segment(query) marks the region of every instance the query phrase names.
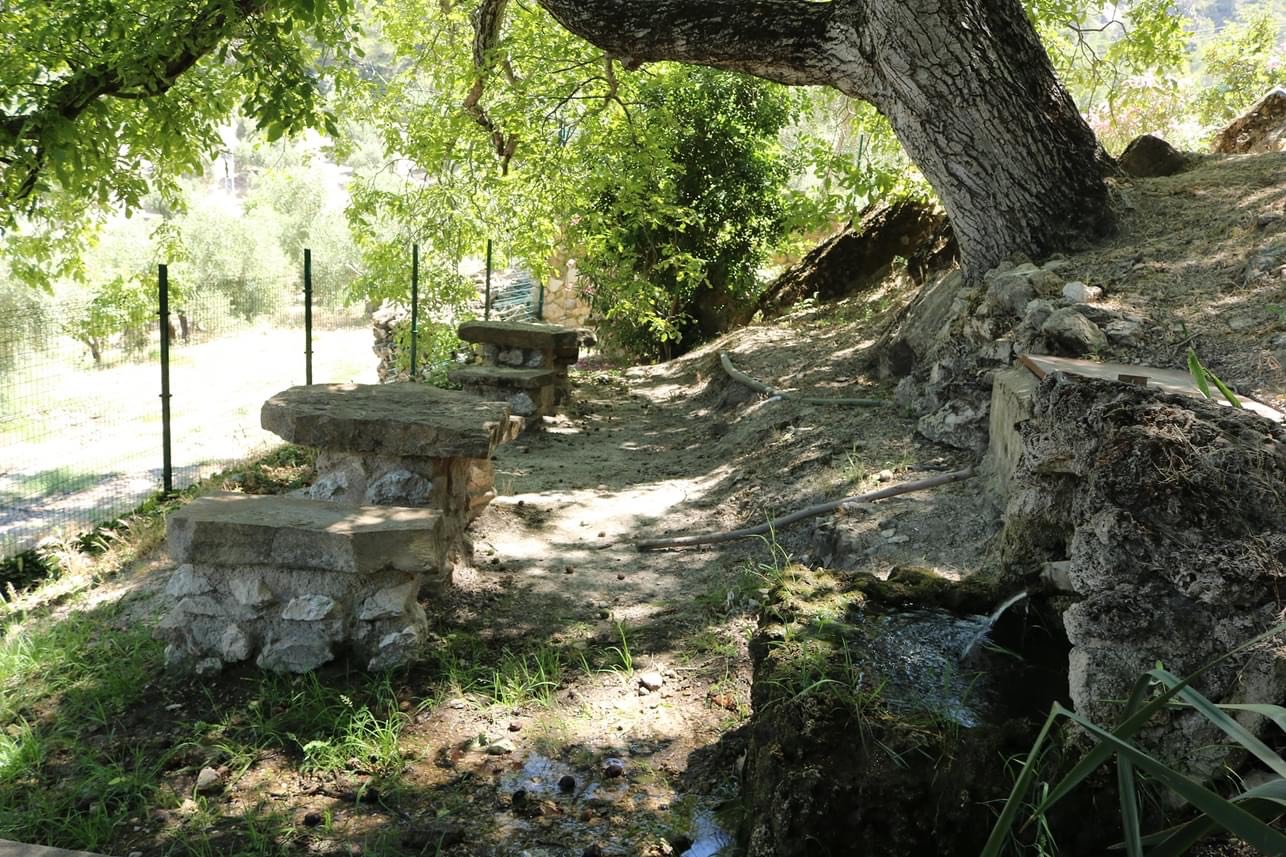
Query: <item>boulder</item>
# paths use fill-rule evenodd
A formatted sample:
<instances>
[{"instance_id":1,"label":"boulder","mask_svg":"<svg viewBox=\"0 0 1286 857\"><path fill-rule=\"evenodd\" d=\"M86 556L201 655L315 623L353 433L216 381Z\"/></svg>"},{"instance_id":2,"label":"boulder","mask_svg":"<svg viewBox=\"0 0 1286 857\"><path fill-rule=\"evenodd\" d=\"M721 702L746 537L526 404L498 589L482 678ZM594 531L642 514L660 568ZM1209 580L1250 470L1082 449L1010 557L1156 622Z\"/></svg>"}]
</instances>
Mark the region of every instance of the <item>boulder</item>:
<instances>
[{"instance_id":1,"label":"boulder","mask_svg":"<svg viewBox=\"0 0 1286 857\"><path fill-rule=\"evenodd\" d=\"M1134 139L1126 148L1118 160L1122 169L1130 175L1139 178L1147 178L1168 176L1182 171L1186 164L1185 156L1161 138L1145 134Z\"/></svg>"},{"instance_id":2,"label":"boulder","mask_svg":"<svg viewBox=\"0 0 1286 857\"><path fill-rule=\"evenodd\" d=\"M1073 356L1096 353L1107 346L1108 342L1105 332L1075 308L1067 307L1053 311L1040 327L1042 335L1061 352Z\"/></svg>"},{"instance_id":3,"label":"boulder","mask_svg":"<svg viewBox=\"0 0 1286 857\"><path fill-rule=\"evenodd\" d=\"M1286 150L1286 87L1276 86L1268 92L1218 134L1211 149L1218 154L1241 154L1275 152Z\"/></svg>"}]
</instances>

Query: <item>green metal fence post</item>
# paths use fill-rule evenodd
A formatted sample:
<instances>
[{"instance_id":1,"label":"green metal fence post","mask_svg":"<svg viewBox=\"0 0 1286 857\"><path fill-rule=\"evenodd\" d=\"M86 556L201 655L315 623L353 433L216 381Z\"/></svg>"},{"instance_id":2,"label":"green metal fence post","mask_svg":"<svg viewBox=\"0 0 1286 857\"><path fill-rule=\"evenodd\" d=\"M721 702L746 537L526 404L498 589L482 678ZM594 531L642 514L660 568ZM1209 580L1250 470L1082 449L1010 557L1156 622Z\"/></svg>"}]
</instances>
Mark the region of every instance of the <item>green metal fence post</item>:
<instances>
[{"instance_id":1,"label":"green metal fence post","mask_svg":"<svg viewBox=\"0 0 1286 857\"><path fill-rule=\"evenodd\" d=\"M416 380L417 374L418 310L418 271L419 263L418 244L413 244L411 284L411 334L410 357L410 377L412 381Z\"/></svg>"},{"instance_id":2,"label":"green metal fence post","mask_svg":"<svg viewBox=\"0 0 1286 857\"><path fill-rule=\"evenodd\" d=\"M493 244L492 239L488 238L486 244L486 260L485 283L484 312L484 321L489 321L491 308L491 282L492 276Z\"/></svg>"},{"instance_id":3,"label":"green metal fence post","mask_svg":"<svg viewBox=\"0 0 1286 857\"><path fill-rule=\"evenodd\" d=\"M167 496L173 493L172 440L171 434L169 353L170 335L168 268L164 263L158 266L159 311L161 382L163 469L162 473L163 495Z\"/></svg>"},{"instance_id":4,"label":"green metal fence post","mask_svg":"<svg viewBox=\"0 0 1286 857\"><path fill-rule=\"evenodd\" d=\"M305 332L306 384L310 386L313 382L313 355L312 344L313 322L312 314L313 294L311 250L306 248L304 252L304 322Z\"/></svg>"}]
</instances>

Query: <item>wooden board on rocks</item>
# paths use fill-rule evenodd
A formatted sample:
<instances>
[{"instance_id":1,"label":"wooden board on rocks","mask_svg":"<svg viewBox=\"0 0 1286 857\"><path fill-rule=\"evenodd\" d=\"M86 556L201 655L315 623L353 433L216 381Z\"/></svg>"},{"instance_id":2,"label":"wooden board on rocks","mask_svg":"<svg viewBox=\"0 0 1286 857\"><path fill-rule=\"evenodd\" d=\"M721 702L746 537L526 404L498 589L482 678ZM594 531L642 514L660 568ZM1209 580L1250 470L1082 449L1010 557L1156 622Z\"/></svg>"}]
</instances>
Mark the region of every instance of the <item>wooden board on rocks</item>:
<instances>
[{"instance_id":1,"label":"wooden board on rocks","mask_svg":"<svg viewBox=\"0 0 1286 857\"><path fill-rule=\"evenodd\" d=\"M296 386L281 392L267 400L261 410L261 426L290 442L325 449L434 458L489 458L497 445L511 438L510 407L502 402L480 401L477 397L410 382L379 385L343 384Z\"/></svg>"},{"instance_id":2,"label":"wooden board on rocks","mask_svg":"<svg viewBox=\"0 0 1286 857\"><path fill-rule=\"evenodd\" d=\"M1164 369L1145 366L1029 354L1020 356L1020 360L1039 380L1051 372L1061 371L1088 377L1116 380L1125 380L1120 376L1146 377L1146 386L1156 387L1170 393L1200 398L1205 398L1190 374L1182 370ZM1240 400L1244 408L1276 422L1286 421L1286 415L1267 405L1243 396ZM1218 404L1229 405L1222 397L1217 395L1212 398Z\"/></svg>"}]
</instances>

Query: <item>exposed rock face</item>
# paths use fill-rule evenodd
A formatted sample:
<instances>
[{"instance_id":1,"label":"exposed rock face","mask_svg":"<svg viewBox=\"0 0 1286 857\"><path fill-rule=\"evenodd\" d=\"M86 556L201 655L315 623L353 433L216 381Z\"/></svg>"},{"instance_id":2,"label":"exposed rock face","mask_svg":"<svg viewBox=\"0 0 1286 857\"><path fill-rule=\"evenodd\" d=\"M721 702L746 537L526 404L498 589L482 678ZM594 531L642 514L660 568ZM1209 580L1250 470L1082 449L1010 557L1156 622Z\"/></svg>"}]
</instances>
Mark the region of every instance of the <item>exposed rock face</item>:
<instances>
[{"instance_id":1,"label":"exposed rock face","mask_svg":"<svg viewBox=\"0 0 1286 857\"><path fill-rule=\"evenodd\" d=\"M1286 428L1248 412L1121 383L1067 377L1056 373L1041 383L1034 398L1034 417L1022 425L1023 452L1010 489L1002 554L1015 577L1034 580L1043 561L1068 561L1067 580L1080 597L1063 614L1072 650L1070 668L1071 697L1078 711L1101 723L1114 723L1137 676L1160 662L1181 677L1271 627L1281 614L1281 586L1286 577ZM1286 703L1286 639L1272 648L1236 658L1198 679L1196 688L1218 702ZM1161 757L1200 778L1216 774L1228 758L1218 745L1221 734L1194 713L1176 713L1146 729L1141 740Z\"/></svg>"},{"instance_id":2,"label":"exposed rock face","mask_svg":"<svg viewBox=\"0 0 1286 857\"><path fill-rule=\"evenodd\" d=\"M1115 312L1103 306L1074 300L1080 298L1095 300L1102 296L1102 288L1079 282L1067 283L1062 275L1067 263L1058 257L1038 266L1020 257L984 274L981 282L969 283L957 270L927 284L883 337L876 351L880 375L901 377L895 395L898 404L921 417L918 432L931 440L980 453L987 447L992 373L1009 365L1015 355L1025 353L1076 356L1099 352L1110 345L1129 347L1143 342L1145 320Z\"/></svg>"},{"instance_id":3,"label":"exposed rock face","mask_svg":"<svg viewBox=\"0 0 1286 857\"><path fill-rule=\"evenodd\" d=\"M1186 163L1184 156L1165 141L1155 136L1145 134L1134 139L1126 148L1118 160L1121 167L1128 174L1138 178L1160 177L1172 175L1183 170Z\"/></svg>"},{"instance_id":4,"label":"exposed rock face","mask_svg":"<svg viewBox=\"0 0 1286 857\"><path fill-rule=\"evenodd\" d=\"M1278 86L1272 89L1240 116L1228 125L1215 139L1212 149L1215 153L1230 154L1262 153L1286 150L1286 87Z\"/></svg>"},{"instance_id":5,"label":"exposed rock face","mask_svg":"<svg viewBox=\"0 0 1286 857\"><path fill-rule=\"evenodd\" d=\"M340 647L353 649L371 669L382 669L414 658L428 626L416 598L422 587L437 593L450 584L442 513L430 510L393 507L350 507L292 497L219 494L198 499L168 518L168 539L171 555L179 564L165 591L177 604L158 626L158 634L168 641L167 664L206 673L253 658L262 669L303 673L330 661Z\"/></svg>"},{"instance_id":6,"label":"exposed rock face","mask_svg":"<svg viewBox=\"0 0 1286 857\"><path fill-rule=\"evenodd\" d=\"M851 224L807 253L800 262L783 273L766 289L757 306L770 319L787 311L796 303L814 294L823 300L840 298L873 286L881 280L896 256L908 257L934 235L945 222L945 215L920 202L905 199L864 212L858 224Z\"/></svg>"}]
</instances>

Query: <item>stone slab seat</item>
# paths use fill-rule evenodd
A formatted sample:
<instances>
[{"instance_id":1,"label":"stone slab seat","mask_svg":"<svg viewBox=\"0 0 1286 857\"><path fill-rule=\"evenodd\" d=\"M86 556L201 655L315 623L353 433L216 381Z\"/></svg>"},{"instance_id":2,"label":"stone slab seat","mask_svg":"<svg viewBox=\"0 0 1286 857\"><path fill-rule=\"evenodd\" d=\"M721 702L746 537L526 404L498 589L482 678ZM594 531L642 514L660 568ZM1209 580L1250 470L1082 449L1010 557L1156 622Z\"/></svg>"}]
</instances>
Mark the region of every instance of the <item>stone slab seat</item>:
<instances>
[{"instance_id":1,"label":"stone slab seat","mask_svg":"<svg viewBox=\"0 0 1286 857\"><path fill-rule=\"evenodd\" d=\"M578 335L576 330L555 325L523 322L494 322L477 321L460 324L458 334L462 340L473 343L489 344L503 347L553 351L556 357L575 360L578 353Z\"/></svg>"},{"instance_id":2,"label":"stone slab seat","mask_svg":"<svg viewBox=\"0 0 1286 857\"><path fill-rule=\"evenodd\" d=\"M551 369L529 369L484 365L472 365L448 371L448 379L465 387L476 386L529 390L533 390L554 384L558 381L557 373Z\"/></svg>"},{"instance_id":3,"label":"stone slab seat","mask_svg":"<svg viewBox=\"0 0 1286 857\"><path fill-rule=\"evenodd\" d=\"M290 442L325 449L395 456L489 459L496 446L510 438L509 408L504 402L487 402L470 395L410 382L402 382L384 385L330 384L292 387L269 398L261 409L261 425Z\"/></svg>"},{"instance_id":4,"label":"stone slab seat","mask_svg":"<svg viewBox=\"0 0 1286 857\"><path fill-rule=\"evenodd\" d=\"M278 495L250 495L222 492L199 498L168 517L167 542L171 557L177 562L225 565L265 565L362 575L389 570L432 575L443 568L443 514L433 509L390 506L348 506L298 497Z\"/></svg>"},{"instance_id":5,"label":"stone slab seat","mask_svg":"<svg viewBox=\"0 0 1286 857\"><path fill-rule=\"evenodd\" d=\"M215 672L230 664L253 659L261 668L294 672L310 671L332 659L337 649L350 649L376 671L415 659L427 632L427 619L417 600L422 591L438 594L450 584L448 516L435 509L392 506L351 506L291 496L257 496L221 493L199 498L170 516L167 523L168 550L178 565L166 588L176 605L158 625L157 635L167 640L166 663L201 673Z\"/></svg>"},{"instance_id":6,"label":"stone slab seat","mask_svg":"<svg viewBox=\"0 0 1286 857\"><path fill-rule=\"evenodd\" d=\"M27 844L0 839L0 857L106 857L100 854L80 851L74 851L37 845Z\"/></svg>"}]
</instances>

